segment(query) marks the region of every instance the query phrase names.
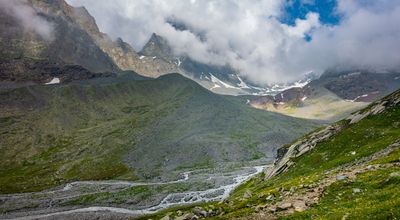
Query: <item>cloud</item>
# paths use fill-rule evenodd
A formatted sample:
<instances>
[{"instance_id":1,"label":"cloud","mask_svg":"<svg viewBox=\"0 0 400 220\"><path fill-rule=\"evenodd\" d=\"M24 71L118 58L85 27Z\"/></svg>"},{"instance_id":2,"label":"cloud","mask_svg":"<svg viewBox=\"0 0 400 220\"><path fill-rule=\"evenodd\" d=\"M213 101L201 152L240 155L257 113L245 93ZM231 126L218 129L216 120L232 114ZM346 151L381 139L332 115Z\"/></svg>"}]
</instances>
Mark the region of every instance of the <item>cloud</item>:
<instances>
[{"instance_id":1,"label":"cloud","mask_svg":"<svg viewBox=\"0 0 400 220\"><path fill-rule=\"evenodd\" d=\"M96 19L101 30L115 37L121 37L129 42L138 50L145 44L153 32L165 37L172 46L175 53L179 55L187 55L198 61L214 64L229 64L240 70L241 74L258 83L267 83L293 81L309 71L321 72L326 69L337 66L348 66L376 68L394 68L400 65L400 25L400 2L389 0L338 0L337 8L335 12L342 17L341 22L336 26L320 24L319 14L310 11L304 19L297 19L293 26L281 23L279 18L285 15L284 7L287 1L281 0L193 0L189 1L173 0L120 0L110 1L88 0L68 0L68 2L76 6L84 5ZM170 21L176 21L187 29L174 28ZM306 35L312 37L311 41L304 40ZM307 5L315 2L306 0Z\"/></svg>"},{"instance_id":2,"label":"cloud","mask_svg":"<svg viewBox=\"0 0 400 220\"><path fill-rule=\"evenodd\" d=\"M28 5L26 0L0 0L0 8L6 13L10 15L15 17L22 25L24 29L33 31L40 35L43 39L51 41L54 37L53 34L54 28L52 24L44 19L38 15L34 8Z\"/></svg>"}]
</instances>

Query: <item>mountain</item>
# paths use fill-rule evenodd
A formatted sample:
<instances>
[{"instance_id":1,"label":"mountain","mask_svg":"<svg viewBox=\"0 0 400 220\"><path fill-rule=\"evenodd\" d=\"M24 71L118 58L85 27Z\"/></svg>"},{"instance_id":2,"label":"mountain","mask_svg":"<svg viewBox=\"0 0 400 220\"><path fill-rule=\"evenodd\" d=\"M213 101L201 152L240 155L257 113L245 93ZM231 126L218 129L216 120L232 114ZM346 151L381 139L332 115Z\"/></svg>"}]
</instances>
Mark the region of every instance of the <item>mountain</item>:
<instances>
[{"instance_id":1,"label":"mountain","mask_svg":"<svg viewBox=\"0 0 400 220\"><path fill-rule=\"evenodd\" d=\"M136 53L132 47L121 39L113 40L105 34L100 32L93 17L89 14L85 8L81 7L76 8L69 5L63 0L46 1L36 0L29 0L29 1L18 2L33 11L34 16L47 22L52 28L50 39L45 38L34 30L26 28L11 11L6 8L1 8L0 18L0 45L3 49L0 53L1 63L6 62L15 62L11 65L17 65L21 62L28 63L32 66L36 65L37 61L49 62L60 66L65 65L78 65L94 73L99 72L118 73L121 71L134 71L144 76L155 77L168 73L176 72L174 65L161 65L150 58L143 59Z\"/></svg>"},{"instance_id":2,"label":"mountain","mask_svg":"<svg viewBox=\"0 0 400 220\"><path fill-rule=\"evenodd\" d=\"M0 27L0 46L5 49L0 54L0 64L11 66L17 66L23 63L33 68L43 68L45 62L60 66L69 65L77 65L93 73L110 73L117 74L122 71L132 71L146 77L156 77L170 73L179 73L194 80L206 88L220 94L239 95L258 95L273 94L284 89L287 85L277 85L265 88L254 85L244 78L238 75L238 71L227 65L221 66L198 62L187 56L176 56L165 39L156 34L152 35L139 54L127 43L120 39L112 40L108 35L101 32L98 27L95 20L84 7L72 7L63 0L46 1L34 0L21 2L31 10L34 17L46 21L51 28L51 37L43 37L33 29L24 26L24 22L20 21L13 11L2 8ZM32 75L23 75L30 70L21 68L20 74L12 75L8 74L7 78L18 83L41 83L51 81L53 76L59 74L47 74L39 80L35 77L31 78Z\"/></svg>"},{"instance_id":3,"label":"mountain","mask_svg":"<svg viewBox=\"0 0 400 220\"><path fill-rule=\"evenodd\" d=\"M322 119L330 121L335 121L347 116L352 112L366 106L371 102L376 100L392 92L400 87L400 72L396 71L386 72L376 72L368 70L352 70L342 71L328 70L317 79L311 81L303 87L291 88L283 91L274 96L252 97L248 97L248 103L253 107L270 111L277 112L296 117L305 118Z\"/></svg>"},{"instance_id":4,"label":"mountain","mask_svg":"<svg viewBox=\"0 0 400 220\"><path fill-rule=\"evenodd\" d=\"M146 216L138 219L160 219L168 215L170 219L179 219L179 216L204 216L210 219L352 219L396 219L400 217L400 193L398 189L400 182L400 170L399 166L400 150L400 90L399 90L359 111L354 113L350 117L304 136L296 141L279 149L274 165L261 174L240 186L222 203L208 203L166 210L151 216Z\"/></svg>"},{"instance_id":5,"label":"mountain","mask_svg":"<svg viewBox=\"0 0 400 220\"><path fill-rule=\"evenodd\" d=\"M38 190L73 180L122 179L135 179L174 178L181 170L205 167L221 167L226 165L245 164L253 160L267 160L272 157L277 147L290 141L317 125L312 122L293 118L250 108L234 99L214 94L188 79L177 74L171 74L156 79L140 80L119 80L115 77L104 80L79 81L74 83L55 85L40 85L6 89L1 89L0 133L1 159L0 192L5 193Z\"/></svg>"},{"instance_id":6,"label":"mountain","mask_svg":"<svg viewBox=\"0 0 400 220\"><path fill-rule=\"evenodd\" d=\"M218 94L237 95L246 95L253 94L257 95L275 93L281 89L286 87L284 85L268 88L262 88L252 84L245 79L239 76L239 72L230 66L228 65L215 65L196 61L187 56L182 55L180 56L175 55L167 40L161 36L153 33L149 40L140 52L142 58L151 58L167 65L174 64L177 72L195 81L204 87Z\"/></svg>"},{"instance_id":7,"label":"mountain","mask_svg":"<svg viewBox=\"0 0 400 220\"><path fill-rule=\"evenodd\" d=\"M3 48L1 58L9 60L16 60L20 59L27 60L44 60L62 65L67 64L72 64L79 65L93 72L114 72L119 69L112 61L108 55L104 53L92 39L91 36L76 23L71 15L74 9L61 0L53 1L44 1L30 0L25 3L38 17L55 26L52 32L53 37L50 39L46 39L34 31L25 28L21 22L7 10L2 8L0 23L1 33L1 39L0 46Z\"/></svg>"}]
</instances>

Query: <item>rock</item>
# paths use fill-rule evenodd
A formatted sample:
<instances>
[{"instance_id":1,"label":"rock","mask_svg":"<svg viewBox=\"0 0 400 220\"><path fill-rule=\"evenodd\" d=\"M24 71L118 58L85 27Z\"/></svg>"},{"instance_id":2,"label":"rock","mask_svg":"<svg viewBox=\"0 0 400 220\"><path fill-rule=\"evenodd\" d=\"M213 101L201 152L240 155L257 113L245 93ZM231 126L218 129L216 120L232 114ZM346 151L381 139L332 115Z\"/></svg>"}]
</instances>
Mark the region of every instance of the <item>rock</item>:
<instances>
[{"instance_id":1,"label":"rock","mask_svg":"<svg viewBox=\"0 0 400 220\"><path fill-rule=\"evenodd\" d=\"M272 213L276 212L276 207L272 206L270 207L269 208L268 206L267 211Z\"/></svg>"},{"instance_id":2,"label":"rock","mask_svg":"<svg viewBox=\"0 0 400 220\"><path fill-rule=\"evenodd\" d=\"M194 214L192 213L188 213L186 214L185 214L181 216L175 218L175 220L192 220L194 216Z\"/></svg>"},{"instance_id":3,"label":"rock","mask_svg":"<svg viewBox=\"0 0 400 220\"><path fill-rule=\"evenodd\" d=\"M293 185L290 189L290 193L291 191L292 193L296 191L298 189L294 186Z\"/></svg>"},{"instance_id":4,"label":"rock","mask_svg":"<svg viewBox=\"0 0 400 220\"><path fill-rule=\"evenodd\" d=\"M299 200L295 201L293 204L293 208L294 206L295 211L300 212L301 212L305 211L307 207L305 201Z\"/></svg>"},{"instance_id":5,"label":"rock","mask_svg":"<svg viewBox=\"0 0 400 220\"><path fill-rule=\"evenodd\" d=\"M208 210L208 212L207 216L210 217L218 215L217 214L217 212L212 210Z\"/></svg>"},{"instance_id":6,"label":"rock","mask_svg":"<svg viewBox=\"0 0 400 220\"><path fill-rule=\"evenodd\" d=\"M264 208L264 206L262 205L257 205L255 208L255 212L261 212Z\"/></svg>"},{"instance_id":7,"label":"rock","mask_svg":"<svg viewBox=\"0 0 400 220\"><path fill-rule=\"evenodd\" d=\"M244 199L248 199L252 197L252 195L250 191L248 190L244 193L243 197Z\"/></svg>"},{"instance_id":8,"label":"rock","mask_svg":"<svg viewBox=\"0 0 400 220\"><path fill-rule=\"evenodd\" d=\"M362 190L358 188L354 188L353 191L353 193L360 193L361 191Z\"/></svg>"},{"instance_id":9,"label":"rock","mask_svg":"<svg viewBox=\"0 0 400 220\"><path fill-rule=\"evenodd\" d=\"M196 207L192 209L192 211L195 215L205 217L209 216L208 215L207 211L206 211L201 207Z\"/></svg>"},{"instance_id":10,"label":"rock","mask_svg":"<svg viewBox=\"0 0 400 220\"><path fill-rule=\"evenodd\" d=\"M165 216L159 220L171 220L170 216L168 215Z\"/></svg>"},{"instance_id":11,"label":"rock","mask_svg":"<svg viewBox=\"0 0 400 220\"><path fill-rule=\"evenodd\" d=\"M285 212L290 215L295 213L295 210L292 208L290 208Z\"/></svg>"},{"instance_id":12,"label":"rock","mask_svg":"<svg viewBox=\"0 0 400 220\"><path fill-rule=\"evenodd\" d=\"M389 177L391 178L400 177L400 172L395 172L391 173Z\"/></svg>"},{"instance_id":13,"label":"rock","mask_svg":"<svg viewBox=\"0 0 400 220\"><path fill-rule=\"evenodd\" d=\"M336 177L336 180L340 180L338 181L343 180L344 180L348 178L348 177L344 175L340 175Z\"/></svg>"},{"instance_id":14,"label":"rock","mask_svg":"<svg viewBox=\"0 0 400 220\"><path fill-rule=\"evenodd\" d=\"M184 213L180 210L177 211L177 216L182 216L183 214Z\"/></svg>"},{"instance_id":15,"label":"rock","mask_svg":"<svg viewBox=\"0 0 400 220\"><path fill-rule=\"evenodd\" d=\"M278 204L278 208L284 210L288 209L293 206L292 205L291 203L283 203L279 205Z\"/></svg>"},{"instance_id":16,"label":"rock","mask_svg":"<svg viewBox=\"0 0 400 220\"><path fill-rule=\"evenodd\" d=\"M371 165L368 165L366 169L369 170L375 169L375 166Z\"/></svg>"},{"instance_id":17,"label":"rock","mask_svg":"<svg viewBox=\"0 0 400 220\"><path fill-rule=\"evenodd\" d=\"M272 201L274 198L274 196L272 195L270 195L267 197L266 198L267 201Z\"/></svg>"}]
</instances>

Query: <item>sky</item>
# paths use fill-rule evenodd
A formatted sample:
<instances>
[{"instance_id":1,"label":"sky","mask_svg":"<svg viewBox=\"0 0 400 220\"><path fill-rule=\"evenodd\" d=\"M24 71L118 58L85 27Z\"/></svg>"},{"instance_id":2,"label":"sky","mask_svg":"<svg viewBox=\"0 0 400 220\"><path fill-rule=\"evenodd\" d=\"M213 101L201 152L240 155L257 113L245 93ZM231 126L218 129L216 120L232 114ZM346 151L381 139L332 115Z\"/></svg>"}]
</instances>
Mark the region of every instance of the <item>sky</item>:
<instances>
[{"instance_id":1,"label":"sky","mask_svg":"<svg viewBox=\"0 0 400 220\"><path fill-rule=\"evenodd\" d=\"M229 64L238 70L240 74L256 83L265 84L293 81L310 72L320 73L329 68L367 68L375 70L382 70L400 68L400 0L112 0L66 0L74 6L85 6L95 18L101 30L114 38L121 37L139 51L148 40L152 33L156 33L166 38L176 55L185 55L201 62L220 65ZM182 28L175 28L178 23Z\"/></svg>"}]
</instances>

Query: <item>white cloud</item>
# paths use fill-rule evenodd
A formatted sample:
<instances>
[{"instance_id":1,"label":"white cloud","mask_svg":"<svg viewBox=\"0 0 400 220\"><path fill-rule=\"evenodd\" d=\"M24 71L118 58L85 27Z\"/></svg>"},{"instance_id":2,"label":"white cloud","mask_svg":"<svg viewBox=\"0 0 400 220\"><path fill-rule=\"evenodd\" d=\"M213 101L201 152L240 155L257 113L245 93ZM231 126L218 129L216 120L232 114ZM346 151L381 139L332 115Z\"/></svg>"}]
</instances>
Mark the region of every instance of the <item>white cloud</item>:
<instances>
[{"instance_id":1,"label":"white cloud","mask_svg":"<svg viewBox=\"0 0 400 220\"><path fill-rule=\"evenodd\" d=\"M34 31L46 40L52 40L54 36L53 37L54 31L53 33L54 28L52 24L36 14L38 13L28 4L26 0L0 0L0 6L4 11L4 12L13 16L20 22L25 29Z\"/></svg>"},{"instance_id":2,"label":"white cloud","mask_svg":"<svg viewBox=\"0 0 400 220\"><path fill-rule=\"evenodd\" d=\"M281 82L295 79L309 71L322 71L327 68L337 65L369 66L383 68L391 68L400 64L400 27L400 2L389 0L376 0L369 4L361 4L359 0L339 0L337 12L343 16L342 24L335 26L328 26L320 24L317 13L309 13L304 20L297 19L294 26L290 26L280 23L277 18L283 15L283 4L287 1L281 0L204 0L200 1L162 0L117 0L113 1L87 0L68 0L68 2L76 6L84 5L96 19L101 30L115 37L121 37L129 42L139 51L154 31L168 40L177 54L186 54L199 61L220 64L228 63L241 70L243 74L255 81L263 83ZM172 18L185 23L190 30L182 31L176 30L166 21ZM312 33L312 42L304 41L304 35ZM312 4L313 0L306 3Z\"/></svg>"}]
</instances>

